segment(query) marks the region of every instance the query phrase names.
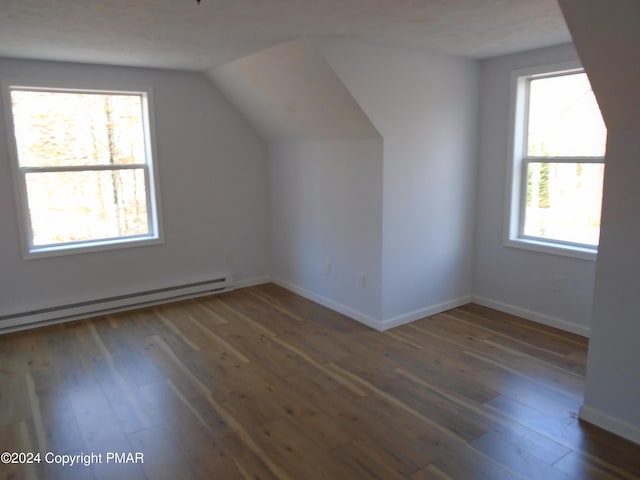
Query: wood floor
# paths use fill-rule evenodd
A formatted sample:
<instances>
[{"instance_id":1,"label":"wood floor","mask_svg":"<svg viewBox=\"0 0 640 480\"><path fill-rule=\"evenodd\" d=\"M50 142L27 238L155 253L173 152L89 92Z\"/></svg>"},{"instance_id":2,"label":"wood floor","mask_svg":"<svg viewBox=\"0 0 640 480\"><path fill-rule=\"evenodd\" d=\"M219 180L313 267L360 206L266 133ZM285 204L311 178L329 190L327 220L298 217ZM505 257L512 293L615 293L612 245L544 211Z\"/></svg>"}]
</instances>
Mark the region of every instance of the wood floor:
<instances>
[{"instance_id":1,"label":"wood floor","mask_svg":"<svg viewBox=\"0 0 640 480\"><path fill-rule=\"evenodd\" d=\"M0 336L0 451L41 453L41 463L0 465L0 478L113 479L383 479L493 479L640 479L640 447L576 420L582 399L586 340L471 304L381 334L271 284L175 304ZM106 462L108 452L130 454L131 463ZM47 462L65 458L87 462L73 467ZM139 451L145 462L132 463Z\"/></svg>"}]
</instances>

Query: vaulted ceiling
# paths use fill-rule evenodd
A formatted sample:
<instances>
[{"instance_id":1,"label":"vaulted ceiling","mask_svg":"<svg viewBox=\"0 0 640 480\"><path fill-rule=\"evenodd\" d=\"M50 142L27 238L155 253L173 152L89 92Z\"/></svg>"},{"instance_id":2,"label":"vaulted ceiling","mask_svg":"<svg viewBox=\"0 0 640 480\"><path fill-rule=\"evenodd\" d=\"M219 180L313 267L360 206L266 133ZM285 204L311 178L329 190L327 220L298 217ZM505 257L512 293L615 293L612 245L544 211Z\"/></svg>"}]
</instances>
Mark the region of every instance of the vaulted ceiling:
<instances>
[{"instance_id":1,"label":"vaulted ceiling","mask_svg":"<svg viewBox=\"0 0 640 480\"><path fill-rule=\"evenodd\" d=\"M435 51L474 58L482 58L568 42L570 36L556 0L201 0L199 5L196 0L1 0L0 5L0 56L142 66L164 67L204 71L292 39L311 36L338 36L389 46Z\"/></svg>"}]
</instances>

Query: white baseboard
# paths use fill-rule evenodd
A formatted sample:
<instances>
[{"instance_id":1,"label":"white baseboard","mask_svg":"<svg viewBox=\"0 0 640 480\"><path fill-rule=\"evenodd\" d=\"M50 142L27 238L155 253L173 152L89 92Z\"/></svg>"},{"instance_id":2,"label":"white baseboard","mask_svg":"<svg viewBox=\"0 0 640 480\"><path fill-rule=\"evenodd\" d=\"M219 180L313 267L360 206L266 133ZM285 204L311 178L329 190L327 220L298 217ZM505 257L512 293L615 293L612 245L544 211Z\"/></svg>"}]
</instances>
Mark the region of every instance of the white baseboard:
<instances>
[{"instance_id":1,"label":"white baseboard","mask_svg":"<svg viewBox=\"0 0 640 480\"><path fill-rule=\"evenodd\" d=\"M244 288L270 283L273 279L269 276L262 276L260 277L256 277L248 279L236 280L234 284L234 289Z\"/></svg>"},{"instance_id":2,"label":"white baseboard","mask_svg":"<svg viewBox=\"0 0 640 480\"><path fill-rule=\"evenodd\" d=\"M281 279L275 278L271 278L272 282L286 289L349 317L362 323L378 331L384 331L422 318L449 310L465 304L470 303L472 296L466 296L455 299L439 304L410 312L409 313L383 320L379 320L361 312L322 296L316 294L308 290Z\"/></svg>"},{"instance_id":3,"label":"white baseboard","mask_svg":"<svg viewBox=\"0 0 640 480\"><path fill-rule=\"evenodd\" d=\"M245 288L272 282L284 288L360 322L378 331L383 331L472 302L546 325L583 336L589 337L589 328L560 319L512 305L480 296L464 296L431 306L386 319L378 319L350 307L281 279L264 276L228 282L228 290L240 288ZM84 306L78 309L72 308L57 318L46 315L29 315L29 318L2 318L0 325L0 332L5 332L40 326L46 324L57 323L79 319L94 315L116 312L133 308L200 296L203 292L185 290L174 297L161 293L136 301L127 301L108 303L99 308L95 306Z\"/></svg>"},{"instance_id":4,"label":"white baseboard","mask_svg":"<svg viewBox=\"0 0 640 480\"><path fill-rule=\"evenodd\" d=\"M382 326L381 330L386 330L392 328L418 320L422 318L437 314L470 303L472 300L472 296L464 296L432 306L427 307L404 314L381 321Z\"/></svg>"},{"instance_id":5,"label":"white baseboard","mask_svg":"<svg viewBox=\"0 0 640 480\"><path fill-rule=\"evenodd\" d=\"M579 417L583 420L606 430L637 444L640 444L640 427L628 423L619 419L606 414L598 410L586 405L582 405L579 412Z\"/></svg>"},{"instance_id":6,"label":"white baseboard","mask_svg":"<svg viewBox=\"0 0 640 480\"><path fill-rule=\"evenodd\" d=\"M590 328L586 326L580 325L541 313L529 310L513 305L480 296L472 296L471 301L480 305L517 316L529 320L588 338L590 333Z\"/></svg>"},{"instance_id":7,"label":"white baseboard","mask_svg":"<svg viewBox=\"0 0 640 480\"><path fill-rule=\"evenodd\" d=\"M382 323L378 320L366 314L322 296L286 281L278 278L271 278L271 281L277 285L301 296L360 322L376 330L382 330Z\"/></svg>"}]
</instances>

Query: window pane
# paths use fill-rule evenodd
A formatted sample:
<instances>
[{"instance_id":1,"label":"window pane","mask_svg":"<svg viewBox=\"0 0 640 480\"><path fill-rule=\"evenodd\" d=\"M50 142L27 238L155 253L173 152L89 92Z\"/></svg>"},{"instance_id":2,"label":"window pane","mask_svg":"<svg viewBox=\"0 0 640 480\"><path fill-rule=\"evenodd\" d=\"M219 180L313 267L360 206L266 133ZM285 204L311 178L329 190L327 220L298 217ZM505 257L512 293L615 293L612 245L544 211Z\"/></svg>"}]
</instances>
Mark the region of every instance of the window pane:
<instances>
[{"instance_id":1,"label":"window pane","mask_svg":"<svg viewBox=\"0 0 640 480\"><path fill-rule=\"evenodd\" d=\"M527 156L604 156L606 140L606 128L586 74L581 73L530 80L528 127Z\"/></svg>"},{"instance_id":2,"label":"window pane","mask_svg":"<svg viewBox=\"0 0 640 480\"><path fill-rule=\"evenodd\" d=\"M26 174L26 180L34 246L41 246L69 242L105 239L149 234L145 185L145 171L141 168L127 170L105 171L30 173Z\"/></svg>"},{"instance_id":3,"label":"window pane","mask_svg":"<svg viewBox=\"0 0 640 480\"><path fill-rule=\"evenodd\" d=\"M19 164L23 167L65 166L145 163L145 137L143 127L142 95L127 95L11 90L11 97Z\"/></svg>"},{"instance_id":4,"label":"window pane","mask_svg":"<svg viewBox=\"0 0 640 480\"><path fill-rule=\"evenodd\" d=\"M527 175L527 187L524 230L525 236L597 246L599 239L604 164L556 163L541 163L533 162L528 164Z\"/></svg>"}]
</instances>

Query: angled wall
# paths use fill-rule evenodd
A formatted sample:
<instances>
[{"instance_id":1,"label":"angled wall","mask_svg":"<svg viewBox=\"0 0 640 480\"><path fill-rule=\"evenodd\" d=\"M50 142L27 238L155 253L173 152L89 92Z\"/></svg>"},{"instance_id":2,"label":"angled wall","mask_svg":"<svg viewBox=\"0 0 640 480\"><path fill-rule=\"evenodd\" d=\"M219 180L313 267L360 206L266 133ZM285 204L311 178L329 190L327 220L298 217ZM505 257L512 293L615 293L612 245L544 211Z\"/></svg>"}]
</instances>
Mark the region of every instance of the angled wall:
<instances>
[{"instance_id":1,"label":"angled wall","mask_svg":"<svg viewBox=\"0 0 640 480\"><path fill-rule=\"evenodd\" d=\"M477 62L451 56L380 47L351 41L317 38L314 42L380 133L384 140L383 197L382 325L386 328L409 321L468 302L472 291L472 262L474 229L473 208L475 192L477 107Z\"/></svg>"},{"instance_id":2,"label":"angled wall","mask_svg":"<svg viewBox=\"0 0 640 480\"><path fill-rule=\"evenodd\" d=\"M640 325L638 311L638 297L640 293L640 216L637 209L640 203L640 65L637 60L640 56L640 3L635 0L559 0L560 4L581 59L592 85L608 129L601 234L596 273L592 324L587 371L585 401L581 411L581 417L602 427L640 443Z\"/></svg>"}]
</instances>

